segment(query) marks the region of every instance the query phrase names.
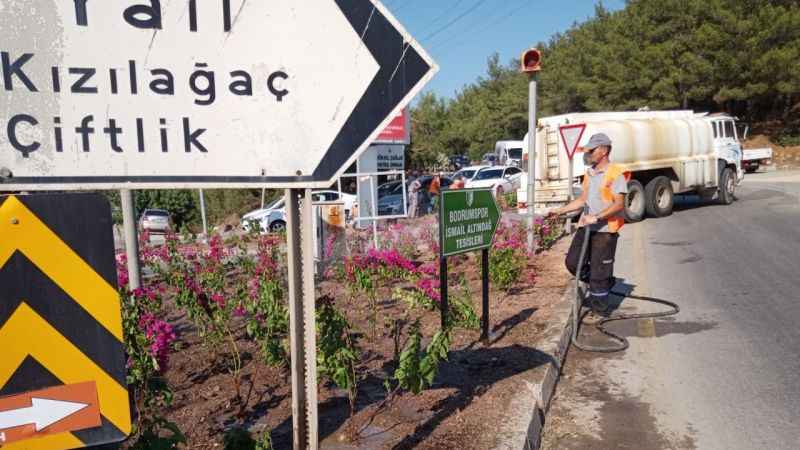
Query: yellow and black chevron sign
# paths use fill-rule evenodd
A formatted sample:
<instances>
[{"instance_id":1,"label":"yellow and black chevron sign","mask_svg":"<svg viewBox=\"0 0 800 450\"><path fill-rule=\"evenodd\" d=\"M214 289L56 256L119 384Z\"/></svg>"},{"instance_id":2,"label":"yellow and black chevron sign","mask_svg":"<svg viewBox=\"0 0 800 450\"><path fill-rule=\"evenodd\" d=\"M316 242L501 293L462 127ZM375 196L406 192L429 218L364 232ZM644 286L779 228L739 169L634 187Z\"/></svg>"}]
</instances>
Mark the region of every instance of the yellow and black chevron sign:
<instances>
[{"instance_id":1,"label":"yellow and black chevron sign","mask_svg":"<svg viewBox=\"0 0 800 450\"><path fill-rule=\"evenodd\" d=\"M127 391L120 305L117 287L110 206L102 196L94 194L43 194L0 197L0 447L4 450L54 450L78 448L122 441L130 433L131 423L129 396Z\"/></svg>"}]
</instances>

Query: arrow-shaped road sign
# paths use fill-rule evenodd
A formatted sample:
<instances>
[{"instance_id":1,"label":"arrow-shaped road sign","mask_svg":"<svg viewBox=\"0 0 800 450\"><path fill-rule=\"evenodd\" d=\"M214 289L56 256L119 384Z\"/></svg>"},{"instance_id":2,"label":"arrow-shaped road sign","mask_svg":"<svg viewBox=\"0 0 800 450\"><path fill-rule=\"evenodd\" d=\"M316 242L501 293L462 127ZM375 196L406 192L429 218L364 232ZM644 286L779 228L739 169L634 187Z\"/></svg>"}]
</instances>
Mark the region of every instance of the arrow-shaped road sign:
<instances>
[{"instance_id":1,"label":"arrow-shaped road sign","mask_svg":"<svg viewBox=\"0 0 800 450\"><path fill-rule=\"evenodd\" d=\"M34 424L36 432L40 432L47 427L66 418L83 409L89 406L88 404L65 401L45 399L33 397L31 400L31 406L5 411L0 411L0 431L25 425Z\"/></svg>"},{"instance_id":2,"label":"arrow-shaped road sign","mask_svg":"<svg viewBox=\"0 0 800 450\"><path fill-rule=\"evenodd\" d=\"M80 441L67 432L79 432L86 429L99 427L102 423L99 409L96 385L94 382L82 382L0 397L0 446L12 448L36 449L65 448L73 448L82 446Z\"/></svg>"},{"instance_id":3,"label":"arrow-shaped road sign","mask_svg":"<svg viewBox=\"0 0 800 450\"><path fill-rule=\"evenodd\" d=\"M0 18L4 39L5 85L0 97L0 171L13 175L0 180L0 190L216 187L329 187L433 76L437 69L431 58L377 0L314 0L133 2L129 1L61 2L32 0L3 3Z\"/></svg>"},{"instance_id":4,"label":"arrow-shaped road sign","mask_svg":"<svg viewBox=\"0 0 800 450\"><path fill-rule=\"evenodd\" d=\"M564 125L559 127L559 131L561 136L563 145L567 153L569 159L572 160L572 159L586 128L586 124L574 124L570 125Z\"/></svg>"}]
</instances>

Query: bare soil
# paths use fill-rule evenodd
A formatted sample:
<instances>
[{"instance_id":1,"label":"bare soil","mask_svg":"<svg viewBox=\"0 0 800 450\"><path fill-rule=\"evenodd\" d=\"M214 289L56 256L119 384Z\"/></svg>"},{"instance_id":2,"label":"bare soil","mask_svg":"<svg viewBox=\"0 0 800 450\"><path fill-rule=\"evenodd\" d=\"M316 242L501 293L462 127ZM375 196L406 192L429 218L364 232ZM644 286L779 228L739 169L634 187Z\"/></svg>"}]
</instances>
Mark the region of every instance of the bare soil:
<instances>
[{"instance_id":1,"label":"bare soil","mask_svg":"<svg viewBox=\"0 0 800 450\"><path fill-rule=\"evenodd\" d=\"M324 449L368 449L483 449L491 447L497 425L497 411L503 410L517 391L519 377L547 361L535 347L550 317L552 305L560 300L569 279L562 262L567 243L563 239L552 249L536 256L530 263L537 273L535 284L526 278L508 292L490 290L490 327L496 339L489 347L479 343L479 330L460 330L456 332L448 361L442 364L434 386L418 395L403 393L382 408L377 408L387 396L382 382L394 371L395 344L383 320L400 316L406 307L391 299L389 286L382 290L377 336L373 341L367 305L354 305L340 284L330 281L318 282L318 294L332 296L351 322L363 335L359 343L367 355L359 369L361 375L355 416L351 420L346 393L327 383L319 386L320 439ZM177 423L188 439L187 448L199 450L221 448L224 431L234 426L246 426L256 435L269 430L275 449L291 449L292 430L290 373L288 369L269 368L258 362L258 348L245 339L244 330L240 329L238 342L244 361L240 391L247 403L235 404L236 387L227 367L220 362L232 360L204 346L188 319L174 308L168 315L168 321L178 329L180 350L171 357L167 378L175 393L174 403L166 417ZM452 271L464 273L469 286L476 312L481 314L479 253L458 259ZM429 339L439 327L439 313L430 311L423 319L423 335ZM357 441L350 441L352 428L359 431Z\"/></svg>"}]
</instances>

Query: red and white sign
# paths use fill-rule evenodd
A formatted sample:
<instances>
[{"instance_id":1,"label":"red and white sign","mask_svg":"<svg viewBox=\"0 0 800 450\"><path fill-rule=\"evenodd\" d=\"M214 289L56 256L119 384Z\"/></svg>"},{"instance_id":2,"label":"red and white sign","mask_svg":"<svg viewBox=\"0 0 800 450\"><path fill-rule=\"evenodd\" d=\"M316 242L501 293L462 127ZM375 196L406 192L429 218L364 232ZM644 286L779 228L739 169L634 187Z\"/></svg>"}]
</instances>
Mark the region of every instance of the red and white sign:
<instances>
[{"instance_id":1,"label":"red and white sign","mask_svg":"<svg viewBox=\"0 0 800 450\"><path fill-rule=\"evenodd\" d=\"M384 130L376 139L372 144L410 144L410 115L407 108L403 108L399 114L395 116L389 124Z\"/></svg>"},{"instance_id":2,"label":"red and white sign","mask_svg":"<svg viewBox=\"0 0 800 450\"><path fill-rule=\"evenodd\" d=\"M571 125L564 125L559 127L562 142L569 158L571 161L582 137L586 127L586 124L573 124Z\"/></svg>"}]
</instances>

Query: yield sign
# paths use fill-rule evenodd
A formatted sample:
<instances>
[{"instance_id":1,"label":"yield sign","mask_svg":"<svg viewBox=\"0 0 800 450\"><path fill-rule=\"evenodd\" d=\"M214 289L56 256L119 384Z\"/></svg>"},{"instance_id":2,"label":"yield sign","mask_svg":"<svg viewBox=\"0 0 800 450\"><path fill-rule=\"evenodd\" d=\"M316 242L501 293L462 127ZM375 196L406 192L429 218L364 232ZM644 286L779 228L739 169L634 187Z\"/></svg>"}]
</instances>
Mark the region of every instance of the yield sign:
<instances>
[{"instance_id":1,"label":"yield sign","mask_svg":"<svg viewBox=\"0 0 800 450\"><path fill-rule=\"evenodd\" d=\"M573 157L586 127L586 124L574 124L570 125L564 125L559 127L562 142L569 158L571 161Z\"/></svg>"},{"instance_id":2,"label":"yield sign","mask_svg":"<svg viewBox=\"0 0 800 450\"><path fill-rule=\"evenodd\" d=\"M438 69L430 57L377 0L161 1L74 1L32 0L5 2L0 10L0 27L3 31L3 76L0 87L0 172L13 175L0 180L1 190L217 187L329 187L431 78Z\"/></svg>"}]
</instances>

